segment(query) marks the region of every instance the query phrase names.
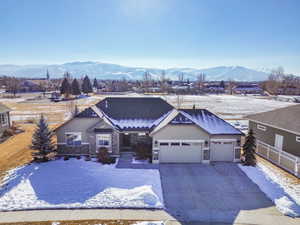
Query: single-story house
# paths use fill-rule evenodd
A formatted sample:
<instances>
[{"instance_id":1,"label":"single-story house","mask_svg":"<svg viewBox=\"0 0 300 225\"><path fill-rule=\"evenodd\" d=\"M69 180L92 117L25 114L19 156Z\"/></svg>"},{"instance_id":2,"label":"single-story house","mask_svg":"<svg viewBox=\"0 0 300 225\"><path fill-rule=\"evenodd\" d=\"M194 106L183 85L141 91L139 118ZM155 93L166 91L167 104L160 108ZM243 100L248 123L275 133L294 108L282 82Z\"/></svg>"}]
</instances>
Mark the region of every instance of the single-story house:
<instances>
[{"instance_id":1,"label":"single-story house","mask_svg":"<svg viewBox=\"0 0 300 225\"><path fill-rule=\"evenodd\" d=\"M258 86L259 85L253 84L240 84L233 88L233 91L238 94L261 94L263 93L263 89Z\"/></svg>"},{"instance_id":2,"label":"single-story house","mask_svg":"<svg viewBox=\"0 0 300 225\"><path fill-rule=\"evenodd\" d=\"M300 104L289 106L289 107L278 109L271 111L256 114L247 116L249 120L249 129L252 129L254 133L257 140L257 153L275 164L287 170L300 177Z\"/></svg>"},{"instance_id":3,"label":"single-story house","mask_svg":"<svg viewBox=\"0 0 300 225\"><path fill-rule=\"evenodd\" d=\"M10 127L10 113L11 109L4 105L5 104L0 103L0 137L1 137L4 131L5 130Z\"/></svg>"},{"instance_id":4,"label":"single-story house","mask_svg":"<svg viewBox=\"0 0 300 225\"><path fill-rule=\"evenodd\" d=\"M176 109L161 98L157 97L107 97L95 105L86 109L78 114L72 119L66 122L56 129L58 149L58 154L63 155L95 155L100 147L107 147L111 155L118 156L125 151L132 151L137 143L142 142L150 143L152 147L152 163L195 163L215 161L238 161L240 158L240 151L241 137L243 133L212 113L205 109Z\"/></svg>"}]
</instances>

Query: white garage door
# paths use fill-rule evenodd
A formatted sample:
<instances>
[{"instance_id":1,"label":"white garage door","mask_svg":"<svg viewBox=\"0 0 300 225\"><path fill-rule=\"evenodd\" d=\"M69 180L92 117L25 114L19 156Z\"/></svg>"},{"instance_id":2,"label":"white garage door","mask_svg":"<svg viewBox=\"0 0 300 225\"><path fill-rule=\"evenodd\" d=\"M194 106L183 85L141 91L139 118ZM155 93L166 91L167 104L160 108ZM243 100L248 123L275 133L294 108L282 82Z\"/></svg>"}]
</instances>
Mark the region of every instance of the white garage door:
<instances>
[{"instance_id":1,"label":"white garage door","mask_svg":"<svg viewBox=\"0 0 300 225\"><path fill-rule=\"evenodd\" d=\"M234 157L233 144L233 142L219 141L215 141L211 142L211 161L233 161Z\"/></svg>"},{"instance_id":2,"label":"white garage door","mask_svg":"<svg viewBox=\"0 0 300 225\"><path fill-rule=\"evenodd\" d=\"M163 142L159 143L159 162L162 163L198 163L202 161L202 143L181 142L177 142L173 141L175 142Z\"/></svg>"}]
</instances>

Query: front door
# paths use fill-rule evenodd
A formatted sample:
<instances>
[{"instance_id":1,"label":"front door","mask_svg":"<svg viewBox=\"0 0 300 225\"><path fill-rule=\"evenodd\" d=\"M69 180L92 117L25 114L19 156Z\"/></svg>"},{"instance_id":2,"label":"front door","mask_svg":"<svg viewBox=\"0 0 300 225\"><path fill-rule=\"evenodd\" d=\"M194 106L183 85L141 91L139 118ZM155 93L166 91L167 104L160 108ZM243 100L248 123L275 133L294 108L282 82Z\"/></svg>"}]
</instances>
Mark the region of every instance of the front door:
<instances>
[{"instance_id":1,"label":"front door","mask_svg":"<svg viewBox=\"0 0 300 225\"><path fill-rule=\"evenodd\" d=\"M123 146L126 147L130 147L131 143L130 138L130 134L124 134L123 137Z\"/></svg>"}]
</instances>

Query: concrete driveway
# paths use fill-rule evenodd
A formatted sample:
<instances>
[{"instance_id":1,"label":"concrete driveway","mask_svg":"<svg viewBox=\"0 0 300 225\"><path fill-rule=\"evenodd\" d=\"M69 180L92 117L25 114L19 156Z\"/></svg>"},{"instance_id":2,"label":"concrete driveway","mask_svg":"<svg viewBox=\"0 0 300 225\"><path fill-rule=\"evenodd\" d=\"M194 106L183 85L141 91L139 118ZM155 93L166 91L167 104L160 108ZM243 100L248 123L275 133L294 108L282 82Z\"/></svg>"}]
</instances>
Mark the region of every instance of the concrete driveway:
<instances>
[{"instance_id":1,"label":"concrete driveway","mask_svg":"<svg viewBox=\"0 0 300 225\"><path fill-rule=\"evenodd\" d=\"M235 163L214 163L210 165L198 164L160 164L160 170L165 204L168 212L177 219L181 221L192 221L215 222L230 223L245 222L255 224L264 224L262 220L270 220L270 218L282 217L282 214L278 212L271 201L265 195L238 167Z\"/></svg>"}]
</instances>

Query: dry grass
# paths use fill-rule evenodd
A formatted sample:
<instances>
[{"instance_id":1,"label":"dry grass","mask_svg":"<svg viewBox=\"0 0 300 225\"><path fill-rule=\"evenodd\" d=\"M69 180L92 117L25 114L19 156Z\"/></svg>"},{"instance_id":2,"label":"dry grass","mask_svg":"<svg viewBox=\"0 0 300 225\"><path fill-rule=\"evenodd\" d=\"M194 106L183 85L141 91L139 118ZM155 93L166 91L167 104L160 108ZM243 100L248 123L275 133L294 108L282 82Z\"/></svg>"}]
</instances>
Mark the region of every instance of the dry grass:
<instances>
[{"instance_id":1,"label":"dry grass","mask_svg":"<svg viewBox=\"0 0 300 225\"><path fill-rule=\"evenodd\" d=\"M31 155L32 151L30 149L31 137L34 130L34 125L32 124L26 124L28 125L24 125L20 126L26 131L10 138L4 142L0 144L0 179L5 173L7 171L14 168L25 164L30 162L32 160L32 156Z\"/></svg>"},{"instance_id":2,"label":"dry grass","mask_svg":"<svg viewBox=\"0 0 300 225\"><path fill-rule=\"evenodd\" d=\"M257 161L262 164L266 166L274 171L279 175L277 176L285 177L287 182L291 185L299 185L300 183L300 179L290 173L268 161L261 157L257 155L256 154Z\"/></svg>"},{"instance_id":3,"label":"dry grass","mask_svg":"<svg viewBox=\"0 0 300 225\"><path fill-rule=\"evenodd\" d=\"M55 224L55 222L60 225L100 225L131 225L136 223L138 221L119 220L79 220L77 221L54 221L36 222L28 222L10 223L6 223L4 224L6 225L51 225ZM1 222L0 225L4 225Z\"/></svg>"},{"instance_id":4,"label":"dry grass","mask_svg":"<svg viewBox=\"0 0 300 225\"><path fill-rule=\"evenodd\" d=\"M30 148L32 137L32 135L35 129L36 125L34 124L20 124L21 128L25 130L25 132L21 133L9 138L9 139L4 142L0 144L0 184L2 178L8 170L21 166L28 163L32 161L32 151ZM52 129L56 126L50 126L51 130Z\"/></svg>"}]
</instances>

